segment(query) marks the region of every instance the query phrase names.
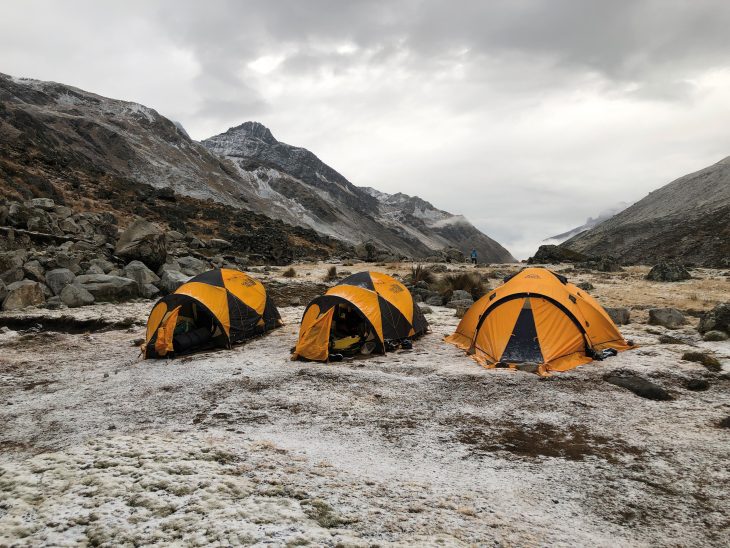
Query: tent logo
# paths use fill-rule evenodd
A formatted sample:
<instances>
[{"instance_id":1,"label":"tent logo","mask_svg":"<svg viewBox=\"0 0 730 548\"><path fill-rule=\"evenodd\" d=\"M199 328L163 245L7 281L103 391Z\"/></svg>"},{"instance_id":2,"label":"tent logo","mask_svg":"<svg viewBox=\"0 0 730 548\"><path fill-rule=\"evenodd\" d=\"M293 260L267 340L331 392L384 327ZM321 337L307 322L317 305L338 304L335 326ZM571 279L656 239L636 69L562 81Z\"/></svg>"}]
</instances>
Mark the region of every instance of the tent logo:
<instances>
[{"instance_id":1,"label":"tent logo","mask_svg":"<svg viewBox=\"0 0 730 548\"><path fill-rule=\"evenodd\" d=\"M251 287L256 285L256 281L249 277L249 278L242 279L241 284L247 287Z\"/></svg>"},{"instance_id":2,"label":"tent logo","mask_svg":"<svg viewBox=\"0 0 730 548\"><path fill-rule=\"evenodd\" d=\"M399 285L397 284L392 284L389 289L394 293L398 293L403 292L404 289Z\"/></svg>"},{"instance_id":3,"label":"tent logo","mask_svg":"<svg viewBox=\"0 0 730 548\"><path fill-rule=\"evenodd\" d=\"M536 279L542 279L540 278L542 277L537 274L529 274L525 276L525 278Z\"/></svg>"}]
</instances>

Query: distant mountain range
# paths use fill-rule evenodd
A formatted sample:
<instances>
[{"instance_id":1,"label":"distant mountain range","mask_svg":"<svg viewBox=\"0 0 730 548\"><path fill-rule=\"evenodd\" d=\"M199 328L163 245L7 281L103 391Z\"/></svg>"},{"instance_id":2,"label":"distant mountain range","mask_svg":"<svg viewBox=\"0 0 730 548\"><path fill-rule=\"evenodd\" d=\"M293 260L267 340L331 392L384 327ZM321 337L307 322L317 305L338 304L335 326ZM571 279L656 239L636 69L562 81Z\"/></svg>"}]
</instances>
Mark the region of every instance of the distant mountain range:
<instances>
[{"instance_id":1,"label":"distant mountain range","mask_svg":"<svg viewBox=\"0 0 730 548\"><path fill-rule=\"evenodd\" d=\"M111 99L61 84L0 75L0 176L4 181L0 196L50 195L62 199L67 189L87 185L103 200L106 192L96 187L108 178L170 191L200 201L208 200L308 229L351 245L369 241L380 249L398 256L427 257L450 245L466 252L476 246L482 260L490 262L515 261L507 250L472 226L464 217L439 210L422 199L401 194L390 195L354 185L307 150L278 142L265 126L250 121L200 143L190 139L182 126L139 104ZM130 203L113 206L134 209ZM279 229L292 235L297 231Z\"/></svg>"},{"instance_id":2,"label":"distant mountain range","mask_svg":"<svg viewBox=\"0 0 730 548\"><path fill-rule=\"evenodd\" d=\"M559 244L573 237L594 227L627 208L630 204L626 202L620 202L620 203L599 213L596 217L589 217L584 224L569 230L560 234L555 235L545 239L543 243L550 244Z\"/></svg>"},{"instance_id":3,"label":"distant mountain range","mask_svg":"<svg viewBox=\"0 0 730 548\"><path fill-rule=\"evenodd\" d=\"M682 262L714 267L730 267L730 156L706 168L684 176L652 192L647 196L624 210L597 225L570 238L561 245L569 249L590 255L612 255L629 264L651 264L663 259L675 259Z\"/></svg>"}]
</instances>

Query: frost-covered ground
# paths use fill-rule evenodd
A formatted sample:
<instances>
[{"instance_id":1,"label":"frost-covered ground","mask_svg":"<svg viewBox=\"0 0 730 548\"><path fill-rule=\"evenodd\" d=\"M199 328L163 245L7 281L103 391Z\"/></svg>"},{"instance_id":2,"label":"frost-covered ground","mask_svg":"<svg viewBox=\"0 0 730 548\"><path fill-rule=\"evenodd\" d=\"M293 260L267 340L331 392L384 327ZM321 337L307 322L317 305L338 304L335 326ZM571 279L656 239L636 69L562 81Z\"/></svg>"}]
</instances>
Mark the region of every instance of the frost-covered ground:
<instances>
[{"instance_id":1,"label":"frost-covered ground","mask_svg":"<svg viewBox=\"0 0 730 548\"><path fill-rule=\"evenodd\" d=\"M642 348L547 379L523 372L486 371L441 339L457 325L452 310L436 307L429 317L433 332L417 342L413 351L329 365L292 362L288 359L303 308L281 307L287 326L230 351L211 352L169 361L140 361L132 342L143 334L140 325L94 333L25 332L0 335L0 546L84 544L120 545L159 544L386 545L705 545L726 546L730 541L730 430L718 426L730 413L730 344L701 342L692 326L670 333L688 344L658 344L663 328L634 323L622 330ZM632 277L589 275L601 300L615 305L634 293L642 304L652 290L706 308L721 296L725 278L645 288ZM634 370L673 392L673 401L649 401L601 380L604 373L618 369ZM151 303L102 305L71 312L87 321L97 315L124 325L144 320ZM687 349L713 351L724 366L719 374L679 358ZM686 381L701 378L710 382L707 391L688 391Z\"/></svg>"}]
</instances>

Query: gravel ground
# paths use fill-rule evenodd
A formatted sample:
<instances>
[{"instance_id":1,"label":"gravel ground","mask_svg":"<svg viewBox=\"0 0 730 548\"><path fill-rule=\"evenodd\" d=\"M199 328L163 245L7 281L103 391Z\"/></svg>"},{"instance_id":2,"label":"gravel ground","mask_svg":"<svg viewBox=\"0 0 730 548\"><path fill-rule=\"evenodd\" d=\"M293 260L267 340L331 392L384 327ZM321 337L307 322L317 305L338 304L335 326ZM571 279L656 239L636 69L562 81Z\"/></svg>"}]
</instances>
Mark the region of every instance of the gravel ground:
<instances>
[{"instance_id":1,"label":"gravel ground","mask_svg":"<svg viewBox=\"0 0 730 548\"><path fill-rule=\"evenodd\" d=\"M621 330L641 348L546 379L529 373L483 369L441 339L457 325L452 310L433 306L431 333L417 342L411 351L328 365L288 361L303 307L281 307L287 326L232 350L205 353L174 360L140 361L134 343L152 303L100 305L71 312L29 311L14 317L77 316L85 321L104 317L107 331L90 332L25 331L0 334L0 546L84 544L119 545L159 544L388 545L460 546L465 545L727 546L730 541L730 429L719 426L730 413L730 344L702 342L691 325L670 333L687 344L658 344L665 329L634 322ZM632 370L667 388L675 399L652 402L602 380L613 370ZM680 358L689 349L713 352L724 366L719 373ZM708 380L708 390L692 391L685 387L690 379ZM609 302L612 280L597 288Z\"/></svg>"}]
</instances>

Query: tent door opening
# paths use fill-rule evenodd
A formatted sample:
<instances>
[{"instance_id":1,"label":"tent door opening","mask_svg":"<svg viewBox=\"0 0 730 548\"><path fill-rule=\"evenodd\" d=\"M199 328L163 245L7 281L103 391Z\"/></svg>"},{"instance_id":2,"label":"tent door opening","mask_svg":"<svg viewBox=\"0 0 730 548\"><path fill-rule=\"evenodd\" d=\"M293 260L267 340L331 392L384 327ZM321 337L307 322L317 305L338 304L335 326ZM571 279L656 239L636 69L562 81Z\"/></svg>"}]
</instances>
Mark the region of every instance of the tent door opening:
<instances>
[{"instance_id":1,"label":"tent door opening","mask_svg":"<svg viewBox=\"0 0 730 548\"><path fill-rule=\"evenodd\" d=\"M526 298L523 307L520 312L508 343L499 361L507 363L541 363L544 361L537 334L530 298Z\"/></svg>"},{"instance_id":2,"label":"tent door opening","mask_svg":"<svg viewBox=\"0 0 730 548\"><path fill-rule=\"evenodd\" d=\"M330 330L330 340L329 344L331 353L350 355L354 355L362 353L367 354L371 353L378 345L371 326L363 314L355 307L347 303L340 303L336 305Z\"/></svg>"},{"instance_id":3,"label":"tent door opening","mask_svg":"<svg viewBox=\"0 0 730 548\"><path fill-rule=\"evenodd\" d=\"M176 355L182 355L194 351L202 350L226 345L226 338L225 334L209 312L191 300L180 305L167 313L149 343L149 347L154 348L157 355L164 356L172 351ZM160 340L159 337L164 337L165 341Z\"/></svg>"}]
</instances>

